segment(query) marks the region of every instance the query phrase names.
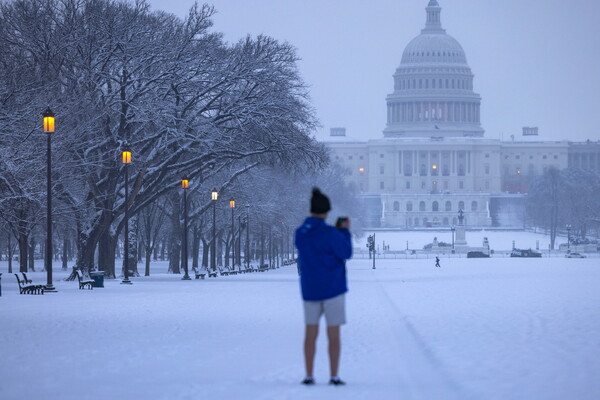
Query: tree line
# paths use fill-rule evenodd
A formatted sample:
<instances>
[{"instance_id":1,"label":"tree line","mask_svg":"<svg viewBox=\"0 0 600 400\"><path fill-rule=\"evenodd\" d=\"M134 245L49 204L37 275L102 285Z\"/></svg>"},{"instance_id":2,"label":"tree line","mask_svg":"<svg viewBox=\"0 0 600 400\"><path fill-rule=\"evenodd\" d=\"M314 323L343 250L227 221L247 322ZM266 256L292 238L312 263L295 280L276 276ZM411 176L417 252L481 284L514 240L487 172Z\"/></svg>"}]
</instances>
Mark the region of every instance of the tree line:
<instances>
[{"instance_id":1,"label":"tree line","mask_svg":"<svg viewBox=\"0 0 600 400\"><path fill-rule=\"evenodd\" d=\"M593 172L575 168L569 168L561 170L553 167L546 170L543 175L533 182L528 195L526 209L526 215L529 221L535 226L546 229L550 236L552 249L554 249L555 239L559 233L570 234L571 238L585 239L589 232L595 229L597 234L600 227L600 176Z\"/></svg>"},{"instance_id":2,"label":"tree line","mask_svg":"<svg viewBox=\"0 0 600 400\"><path fill-rule=\"evenodd\" d=\"M351 189L342 184L344 171L332 165L326 149L312 137L318 122L310 103L307 88L297 70L297 53L291 45L263 35L228 44L212 27L213 6L194 4L185 18L154 10L143 0L132 3L109 0L17 0L0 3L0 222L6 234L1 240L8 254L18 253L20 271L32 269L34 256L44 252L46 138L41 131L41 112L49 107L56 113L56 132L52 135L54 252L65 268L70 261L83 270L98 268L111 278L117 275L116 260L121 248L125 206L123 149L131 149L133 162L129 167L129 265L134 266L145 256L145 273L149 273L149 259L169 258L169 271L178 274L181 254L182 210L181 178L189 178L190 251L195 263L205 265L212 241L212 212L217 210L217 255L221 264L231 265L231 248L240 247L241 233L249 229L253 258L264 258L265 228L270 232L268 250L282 252L291 229L307 211L307 200L311 185L319 184L331 190L342 210L359 214ZM228 199L235 199L234 222L238 225L232 234ZM214 206L209 193L216 188L221 198Z\"/></svg>"}]
</instances>

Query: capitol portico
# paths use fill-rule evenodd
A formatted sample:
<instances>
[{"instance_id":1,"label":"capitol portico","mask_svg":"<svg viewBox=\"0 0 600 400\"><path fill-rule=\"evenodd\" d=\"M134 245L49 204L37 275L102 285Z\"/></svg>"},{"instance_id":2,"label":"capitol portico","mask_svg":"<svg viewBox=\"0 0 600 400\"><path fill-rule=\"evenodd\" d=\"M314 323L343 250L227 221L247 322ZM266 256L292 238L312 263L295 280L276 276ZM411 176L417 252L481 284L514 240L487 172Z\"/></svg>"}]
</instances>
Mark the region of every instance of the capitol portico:
<instances>
[{"instance_id":1,"label":"capitol portico","mask_svg":"<svg viewBox=\"0 0 600 400\"><path fill-rule=\"evenodd\" d=\"M460 44L442 28L440 7L437 0L430 0L426 10L426 27L405 48L400 65L393 76L393 92L387 96L387 123L381 139L364 141L354 140L346 135L344 128L333 128L325 142L332 151L334 159L347 168L347 181L356 187L365 203L369 225L373 227L412 228L456 225L457 212L463 209L467 226L487 227L494 226L516 227L523 225L523 199L531 181L552 166L563 169L585 158L587 167L600 172L600 143L591 142L586 147L566 141L551 142L539 140L537 128L523 128L522 136L512 136L510 142L485 138L480 121L481 96L474 92L473 76L464 51Z\"/></svg>"}]
</instances>

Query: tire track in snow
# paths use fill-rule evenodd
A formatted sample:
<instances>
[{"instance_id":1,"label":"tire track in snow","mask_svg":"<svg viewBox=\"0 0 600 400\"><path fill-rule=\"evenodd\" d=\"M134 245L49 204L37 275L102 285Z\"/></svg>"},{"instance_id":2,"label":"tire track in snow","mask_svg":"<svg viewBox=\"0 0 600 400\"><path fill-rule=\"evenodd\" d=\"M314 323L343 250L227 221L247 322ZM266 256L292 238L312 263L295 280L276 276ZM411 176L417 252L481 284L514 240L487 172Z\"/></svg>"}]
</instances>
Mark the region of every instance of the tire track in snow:
<instances>
[{"instance_id":1,"label":"tire track in snow","mask_svg":"<svg viewBox=\"0 0 600 400\"><path fill-rule=\"evenodd\" d=\"M374 282L378 285L382 305L385 304L391 315L396 315L397 319L390 319L391 326L397 333L396 339L403 350L405 365L411 385L410 389L413 399L425 399L464 400L472 398L450 375L444 368L442 364L425 340L394 301L386 289L383 281L378 279L374 270Z\"/></svg>"}]
</instances>

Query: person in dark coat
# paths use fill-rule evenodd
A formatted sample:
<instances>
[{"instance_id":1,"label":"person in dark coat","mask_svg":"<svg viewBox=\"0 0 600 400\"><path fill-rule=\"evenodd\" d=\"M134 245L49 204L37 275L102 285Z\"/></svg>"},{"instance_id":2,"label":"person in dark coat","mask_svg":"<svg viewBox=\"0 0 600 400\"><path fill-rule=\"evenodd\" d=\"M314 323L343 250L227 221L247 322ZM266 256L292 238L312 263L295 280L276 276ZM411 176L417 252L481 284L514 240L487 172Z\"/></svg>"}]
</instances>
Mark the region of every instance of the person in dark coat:
<instances>
[{"instance_id":1,"label":"person in dark coat","mask_svg":"<svg viewBox=\"0 0 600 400\"><path fill-rule=\"evenodd\" d=\"M348 290L345 265L345 260L351 258L352 252L351 236L349 231L350 219L346 219L340 229L326 224L326 219L331 207L328 197L321 193L318 188L313 188L310 209L311 214L295 232L295 244L298 250L298 262L300 269L300 283L303 302L306 327L304 345L306 376L302 383L308 385L314 385L313 370L320 316L325 315L329 347L330 373L330 385L341 385L345 384L338 376L340 354L341 350L340 333L340 326L346 322L345 313L345 294Z\"/></svg>"},{"instance_id":2,"label":"person in dark coat","mask_svg":"<svg viewBox=\"0 0 600 400\"><path fill-rule=\"evenodd\" d=\"M436 255L436 261L435 266L439 268L441 267L440 262L439 256L438 258Z\"/></svg>"}]
</instances>

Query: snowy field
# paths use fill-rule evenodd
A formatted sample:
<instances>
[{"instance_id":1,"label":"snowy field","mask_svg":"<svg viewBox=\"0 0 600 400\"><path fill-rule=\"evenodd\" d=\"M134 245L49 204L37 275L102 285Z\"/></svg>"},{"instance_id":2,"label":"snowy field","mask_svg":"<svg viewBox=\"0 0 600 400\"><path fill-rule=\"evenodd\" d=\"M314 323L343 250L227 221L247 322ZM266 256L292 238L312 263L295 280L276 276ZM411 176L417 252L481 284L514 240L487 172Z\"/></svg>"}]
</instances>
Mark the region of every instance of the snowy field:
<instances>
[{"instance_id":1,"label":"snowy field","mask_svg":"<svg viewBox=\"0 0 600 400\"><path fill-rule=\"evenodd\" d=\"M539 249L547 253L549 248L550 240L550 236L539 233L535 233L527 231L512 231L480 230L471 231L466 230L466 238L469 246L477 247L482 246L484 236L488 238L491 249L502 252L502 251L509 252L512 248L512 242L515 241L515 247L526 249L530 248L535 249L539 244ZM365 236L359 239L354 239L354 247L366 250L366 236L375 233L377 243L380 247L385 240L386 245L390 245L390 251L402 251L406 249L407 243L409 249L422 249L424 245L428 244L433 242L434 236L441 242L452 243L452 232L448 229L444 230L410 231L365 231ZM555 249L561 244L566 244L568 238L560 236L556 238Z\"/></svg>"},{"instance_id":2,"label":"snowy field","mask_svg":"<svg viewBox=\"0 0 600 400\"><path fill-rule=\"evenodd\" d=\"M0 399L174 399L408 399L438 400L457 399L597 400L600 396L600 267L597 259L516 259L498 258L486 259L442 258L442 269L435 268L431 260L381 260L375 271L368 260L349 261L348 324L342 330L342 358L340 375L349 383L346 387L329 387L325 338L321 335L318 343L315 387L303 387L299 383L303 376L302 343L303 325L295 265L267 272L182 282L179 276L164 274L165 263L153 263L154 276L134 278L133 286L120 285L118 281L106 281L106 287L78 291L76 282L64 282L65 272L55 270L55 284L59 292L42 296L19 295L14 276L6 274L6 263L0 263L2 294L0 301ZM34 282L43 283L46 275L40 272L30 274Z\"/></svg>"}]
</instances>

